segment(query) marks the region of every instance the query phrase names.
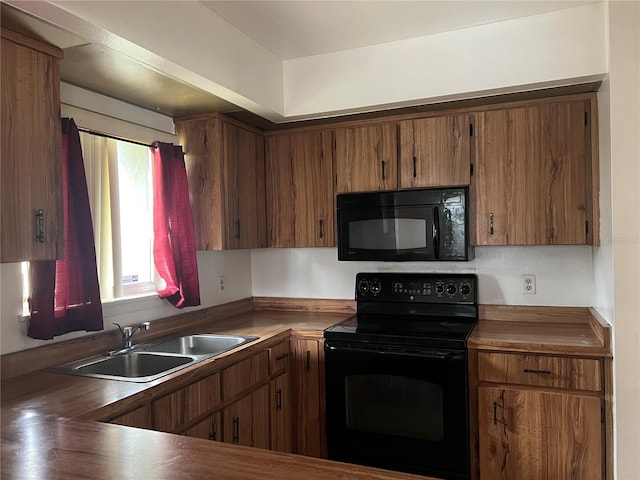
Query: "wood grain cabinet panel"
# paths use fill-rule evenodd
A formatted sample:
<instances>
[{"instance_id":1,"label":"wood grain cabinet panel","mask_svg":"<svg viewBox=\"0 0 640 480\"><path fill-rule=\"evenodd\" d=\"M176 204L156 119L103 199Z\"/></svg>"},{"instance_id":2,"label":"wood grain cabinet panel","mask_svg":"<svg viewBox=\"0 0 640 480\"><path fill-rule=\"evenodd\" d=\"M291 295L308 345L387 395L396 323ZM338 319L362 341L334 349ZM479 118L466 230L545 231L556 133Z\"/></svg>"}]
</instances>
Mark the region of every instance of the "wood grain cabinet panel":
<instances>
[{"instance_id":1,"label":"wood grain cabinet panel","mask_svg":"<svg viewBox=\"0 0 640 480\"><path fill-rule=\"evenodd\" d=\"M222 441L222 437L221 420L222 414L220 411L209 416L182 432L182 435L198 438L207 439L213 441Z\"/></svg>"},{"instance_id":2,"label":"wood grain cabinet panel","mask_svg":"<svg viewBox=\"0 0 640 480\"><path fill-rule=\"evenodd\" d=\"M295 453L310 456L326 458L325 405L324 397L325 393L324 386L324 357L323 340L298 338L293 340L294 364L293 362L294 380L293 396L295 404L294 408L295 416Z\"/></svg>"},{"instance_id":3,"label":"wood grain cabinet panel","mask_svg":"<svg viewBox=\"0 0 640 480\"><path fill-rule=\"evenodd\" d=\"M268 352L265 350L222 370L222 391L224 400L228 400L255 386L268 380Z\"/></svg>"},{"instance_id":4,"label":"wood grain cabinet panel","mask_svg":"<svg viewBox=\"0 0 640 480\"><path fill-rule=\"evenodd\" d=\"M518 245L583 244L592 242L594 223L589 216L592 190L590 141L591 131L589 116L591 107L589 101L577 100L484 111L476 114L476 146L474 184L476 214L476 245Z\"/></svg>"},{"instance_id":5,"label":"wood grain cabinet panel","mask_svg":"<svg viewBox=\"0 0 640 480\"><path fill-rule=\"evenodd\" d=\"M285 372L270 381L270 414L271 450L293 453L292 436L292 416L291 393L289 379L289 374Z\"/></svg>"},{"instance_id":6,"label":"wood grain cabinet panel","mask_svg":"<svg viewBox=\"0 0 640 480\"><path fill-rule=\"evenodd\" d=\"M580 390L600 391L602 387L600 374L601 370L600 360L579 358L532 355L491 353L479 352L478 357L478 376L480 381L529 385Z\"/></svg>"},{"instance_id":7,"label":"wood grain cabinet panel","mask_svg":"<svg viewBox=\"0 0 640 480\"><path fill-rule=\"evenodd\" d=\"M471 115L462 114L403 121L399 123L400 141L400 188L408 188L470 185L471 145Z\"/></svg>"},{"instance_id":8,"label":"wood grain cabinet panel","mask_svg":"<svg viewBox=\"0 0 640 480\"><path fill-rule=\"evenodd\" d=\"M280 372L289 370L291 359L291 351L290 342L288 339L272 347L268 348L269 368L269 373L272 375Z\"/></svg>"},{"instance_id":9,"label":"wood grain cabinet panel","mask_svg":"<svg viewBox=\"0 0 640 480\"><path fill-rule=\"evenodd\" d=\"M264 153L264 140L261 132L237 123L220 114L212 114L192 118L176 119L175 124L176 134L184 150L197 250L213 250L266 247Z\"/></svg>"},{"instance_id":10,"label":"wood grain cabinet panel","mask_svg":"<svg viewBox=\"0 0 640 480\"><path fill-rule=\"evenodd\" d=\"M544 478L558 480L599 480L603 479L602 446L601 402L599 397L567 393L561 393L505 388L479 387L479 459L481 480L513 479L526 480L535 480Z\"/></svg>"},{"instance_id":11,"label":"wood grain cabinet panel","mask_svg":"<svg viewBox=\"0 0 640 480\"><path fill-rule=\"evenodd\" d=\"M335 133L336 193L393 190L398 187L397 174L398 164L397 127L395 123L356 127L338 128Z\"/></svg>"},{"instance_id":12,"label":"wood grain cabinet panel","mask_svg":"<svg viewBox=\"0 0 640 480\"><path fill-rule=\"evenodd\" d=\"M62 51L2 28L1 82L1 125L0 154L1 203L0 262L16 262L26 260L50 260L64 257L62 194L62 139L60 117L60 93L59 62L62 57Z\"/></svg>"},{"instance_id":13,"label":"wood grain cabinet panel","mask_svg":"<svg viewBox=\"0 0 640 480\"><path fill-rule=\"evenodd\" d=\"M268 243L269 247L324 247L335 246L334 225L335 210L332 137L330 131L315 131L299 133L270 135L266 139L266 186Z\"/></svg>"},{"instance_id":14,"label":"wood grain cabinet panel","mask_svg":"<svg viewBox=\"0 0 640 480\"><path fill-rule=\"evenodd\" d=\"M250 394L243 397L223 410L223 419L224 431L223 438L224 442L266 449L269 449L270 443L269 402L269 385L264 385Z\"/></svg>"},{"instance_id":15,"label":"wood grain cabinet panel","mask_svg":"<svg viewBox=\"0 0 640 480\"><path fill-rule=\"evenodd\" d=\"M159 431L176 432L183 426L194 420L198 417L213 409L221 403L220 386L220 377L218 373L212 375L158 399L153 402L153 409L154 429Z\"/></svg>"},{"instance_id":16,"label":"wood grain cabinet panel","mask_svg":"<svg viewBox=\"0 0 640 480\"><path fill-rule=\"evenodd\" d=\"M151 409L149 405L144 405L127 413L110 420L109 423L140 428L151 429L152 427Z\"/></svg>"}]
</instances>

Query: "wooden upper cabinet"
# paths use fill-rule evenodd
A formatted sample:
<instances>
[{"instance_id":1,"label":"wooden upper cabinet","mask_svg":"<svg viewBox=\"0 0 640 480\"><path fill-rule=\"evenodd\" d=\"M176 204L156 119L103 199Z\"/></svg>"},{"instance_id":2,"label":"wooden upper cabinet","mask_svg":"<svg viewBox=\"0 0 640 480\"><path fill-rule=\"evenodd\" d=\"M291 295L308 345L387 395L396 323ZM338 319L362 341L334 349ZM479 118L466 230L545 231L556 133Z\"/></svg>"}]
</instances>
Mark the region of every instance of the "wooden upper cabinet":
<instances>
[{"instance_id":1,"label":"wooden upper cabinet","mask_svg":"<svg viewBox=\"0 0 640 480\"><path fill-rule=\"evenodd\" d=\"M335 207L333 175L332 140L330 131L319 131L268 136L266 140L266 183L268 244L272 247L322 247L335 246L334 229L334 213Z\"/></svg>"},{"instance_id":2,"label":"wooden upper cabinet","mask_svg":"<svg viewBox=\"0 0 640 480\"><path fill-rule=\"evenodd\" d=\"M225 209L228 227L233 227L226 229L226 248L231 249L261 247L266 247L265 175L264 166L264 141L263 136L229 123L223 123L223 130L224 139L223 143L225 172L225 184L227 191L225 198Z\"/></svg>"},{"instance_id":3,"label":"wooden upper cabinet","mask_svg":"<svg viewBox=\"0 0 640 480\"><path fill-rule=\"evenodd\" d=\"M485 111L476 115L477 138L474 181L476 245L517 245L582 244L589 243L593 222L588 217L590 198L593 187L591 180L590 129L588 125L589 102L577 100Z\"/></svg>"},{"instance_id":4,"label":"wooden upper cabinet","mask_svg":"<svg viewBox=\"0 0 640 480\"><path fill-rule=\"evenodd\" d=\"M184 150L196 239L196 249L201 250L213 250L266 247L264 156L264 141L261 133L231 121L219 113L175 120L176 134Z\"/></svg>"},{"instance_id":5,"label":"wooden upper cabinet","mask_svg":"<svg viewBox=\"0 0 640 480\"><path fill-rule=\"evenodd\" d=\"M393 123L366 126L339 128L335 132L336 193L393 190L398 187L397 174L398 162L397 139L397 125Z\"/></svg>"},{"instance_id":6,"label":"wooden upper cabinet","mask_svg":"<svg viewBox=\"0 0 640 480\"><path fill-rule=\"evenodd\" d=\"M470 185L471 143L471 115L462 114L403 121L399 122L400 150L400 188L413 188Z\"/></svg>"},{"instance_id":7,"label":"wooden upper cabinet","mask_svg":"<svg viewBox=\"0 0 640 480\"><path fill-rule=\"evenodd\" d=\"M64 253L62 194L62 145L60 115L60 94L59 61L62 57L62 51L2 28L1 61L1 152L0 160L1 196L0 261L5 262L14 262L26 260L41 260L62 258Z\"/></svg>"}]
</instances>

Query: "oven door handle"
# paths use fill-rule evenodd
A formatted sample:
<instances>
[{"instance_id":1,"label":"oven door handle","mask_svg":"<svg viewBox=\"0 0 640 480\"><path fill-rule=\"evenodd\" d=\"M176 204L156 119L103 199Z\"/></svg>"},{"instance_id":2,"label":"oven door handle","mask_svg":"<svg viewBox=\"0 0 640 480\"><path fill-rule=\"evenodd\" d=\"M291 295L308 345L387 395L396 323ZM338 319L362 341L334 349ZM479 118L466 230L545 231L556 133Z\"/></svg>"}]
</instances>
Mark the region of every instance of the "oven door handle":
<instances>
[{"instance_id":1,"label":"oven door handle","mask_svg":"<svg viewBox=\"0 0 640 480\"><path fill-rule=\"evenodd\" d=\"M432 350L410 351L394 351L382 350L374 348L358 348L328 345L329 350L338 352L342 351L364 353L371 353L383 355L396 355L412 357L417 357L439 359L464 359L464 353L462 352Z\"/></svg>"}]
</instances>

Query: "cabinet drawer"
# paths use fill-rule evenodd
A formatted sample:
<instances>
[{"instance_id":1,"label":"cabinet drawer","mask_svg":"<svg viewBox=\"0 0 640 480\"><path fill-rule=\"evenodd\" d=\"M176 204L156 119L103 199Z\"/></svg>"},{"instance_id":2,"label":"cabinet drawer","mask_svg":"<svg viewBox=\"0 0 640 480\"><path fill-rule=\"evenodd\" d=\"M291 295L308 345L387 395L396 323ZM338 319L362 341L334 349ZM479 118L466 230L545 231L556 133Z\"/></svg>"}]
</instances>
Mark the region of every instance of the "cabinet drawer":
<instances>
[{"instance_id":1,"label":"cabinet drawer","mask_svg":"<svg viewBox=\"0 0 640 480\"><path fill-rule=\"evenodd\" d=\"M182 426L202 414L216 407L221 402L220 393L219 374L214 374L204 379L187 386L175 392L160 398L153 403L154 429L161 431L175 432Z\"/></svg>"},{"instance_id":2,"label":"cabinet drawer","mask_svg":"<svg viewBox=\"0 0 640 480\"><path fill-rule=\"evenodd\" d=\"M268 356L266 350L243 361L222 370L222 392L224 400L230 399L253 386L266 381L268 377Z\"/></svg>"},{"instance_id":3,"label":"cabinet drawer","mask_svg":"<svg viewBox=\"0 0 640 480\"><path fill-rule=\"evenodd\" d=\"M288 370L290 362L290 344L288 340L276 345L268 349L269 363L269 370L270 374L286 370Z\"/></svg>"},{"instance_id":4,"label":"cabinet drawer","mask_svg":"<svg viewBox=\"0 0 640 480\"><path fill-rule=\"evenodd\" d=\"M507 383L582 390L601 391L600 360L592 359L546 356L515 354L506 354L478 352L478 377L480 381L499 383Z\"/></svg>"}]
</instances>

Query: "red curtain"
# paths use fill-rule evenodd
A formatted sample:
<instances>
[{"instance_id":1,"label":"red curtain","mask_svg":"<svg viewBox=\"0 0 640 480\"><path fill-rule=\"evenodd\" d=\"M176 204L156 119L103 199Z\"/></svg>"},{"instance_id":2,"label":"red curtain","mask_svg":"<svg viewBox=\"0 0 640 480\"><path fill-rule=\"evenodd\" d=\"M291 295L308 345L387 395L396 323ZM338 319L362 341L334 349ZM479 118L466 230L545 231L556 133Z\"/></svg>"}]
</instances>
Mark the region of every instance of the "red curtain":
<instances>
[{"instance_id":1,"label":"red curtain","mask_svg":"<svg viewBox=\"0 0 640 480\"><path fill-rule=\"evenodd\" d=\"M28 336L39 339L48 339L73 331L97 331L103 329L103 316L98 281L93 233L83 158L78 130L73 119L64 118L62 122L63 172L62 178L63 192L65 259L56 261L30 262L29 272L31 289L30 300L30 308L31 318L29 323Z\"/></svg>"},{"instance_id":2,"label":"red curtain","mask_svg":"<svg viewBox=\"0 0 640 480\"><path fill-rule=\"evenodd\" d=\"M154 174L154 259L156 268L160 276L166 283L166 287L158 292L161 298L165 298L177 308L200 305L200 295L194 233L184 157L181 147L155 141L153 154L154 160L153 170Z\"/></svg>"}]
</instances>

